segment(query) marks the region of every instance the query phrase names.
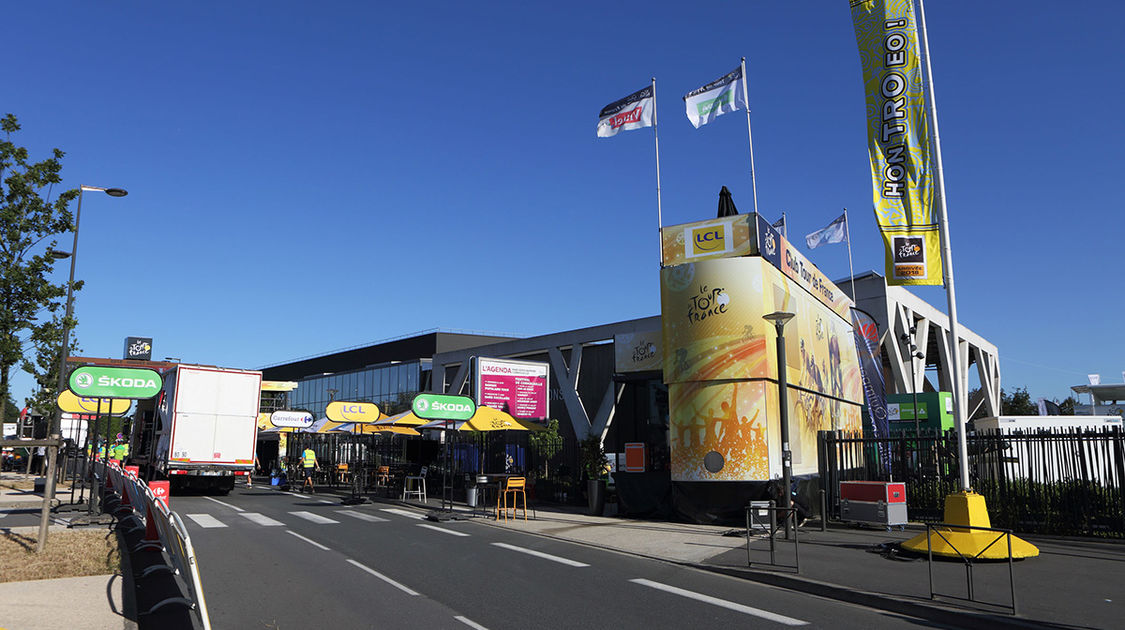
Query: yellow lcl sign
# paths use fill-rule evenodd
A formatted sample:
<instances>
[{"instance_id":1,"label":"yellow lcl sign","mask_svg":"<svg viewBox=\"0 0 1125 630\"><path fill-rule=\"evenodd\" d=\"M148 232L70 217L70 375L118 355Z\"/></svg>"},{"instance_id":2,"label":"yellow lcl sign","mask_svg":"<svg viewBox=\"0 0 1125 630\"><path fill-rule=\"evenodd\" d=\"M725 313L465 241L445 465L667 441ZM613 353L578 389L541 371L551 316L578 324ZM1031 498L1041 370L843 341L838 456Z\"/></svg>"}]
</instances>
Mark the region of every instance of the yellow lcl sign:
<instances>
[{"instance_id":1,"label":"yellow lcl sign","mask_svg":"<svg viewBox=\"0 0 1125 630\"><path fill-rule=\"evenodd\" d=\"M371 423L380 419L380 411L378 406L372 403L335 401L328 404L326 411L327 419L338 422Z\"/></svg>"},{"instance_id":2,"label":"yellow lcl sign","mask_svg":"<svg viewBox=\"0 0 1125 630\"><path fill-rule=\"evenodd\" d=\"M68 413L85 414L99 414L99 399L100 401L100 414L115 415L126 413L130 409L132 401L128 399L114 398L97 398L79 397L69 390L64 390L58 397L57 404L61 410Z\"/></svg>"}]
</instances>

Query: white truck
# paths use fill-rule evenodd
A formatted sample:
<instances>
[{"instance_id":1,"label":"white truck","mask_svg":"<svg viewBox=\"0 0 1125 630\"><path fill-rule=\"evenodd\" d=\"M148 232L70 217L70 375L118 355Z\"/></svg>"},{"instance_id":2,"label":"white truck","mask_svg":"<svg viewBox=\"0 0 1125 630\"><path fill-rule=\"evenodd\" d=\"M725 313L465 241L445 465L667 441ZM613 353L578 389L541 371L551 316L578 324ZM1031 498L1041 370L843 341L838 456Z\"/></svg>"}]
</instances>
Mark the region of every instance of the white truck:
<instances>
[{"instance_id":1,"label":"white truck","mask_svg":"<svg viewBox=\"0 0 1125 630\"><path fill-rule=\"evenodd\" d=\"M252 474L254 464L262 372L181 364L165 372L163 390L157 397L138 406L133 429L131 460L144 468L150 479L169 479L172 491L188 488L225 494L233 489L236 477Z\"/></svg>"}]
</instances>

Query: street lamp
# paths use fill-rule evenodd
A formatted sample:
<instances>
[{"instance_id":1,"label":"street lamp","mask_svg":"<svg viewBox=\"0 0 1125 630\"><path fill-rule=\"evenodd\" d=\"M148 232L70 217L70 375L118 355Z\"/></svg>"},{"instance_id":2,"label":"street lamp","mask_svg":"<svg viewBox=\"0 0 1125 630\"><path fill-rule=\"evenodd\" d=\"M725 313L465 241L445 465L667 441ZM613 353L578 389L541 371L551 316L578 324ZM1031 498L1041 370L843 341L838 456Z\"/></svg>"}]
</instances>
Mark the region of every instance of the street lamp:
<instances>
[{"instance_id":1,"label":"street lamp","mask_svg":"<svg viewBox=\"0 0 1125 630\"><path fill-rule=\"evenodd\" d=\"M66 306L61 343L59 365L59 384L57 394L61 394L67 387L66 363L69 355L69 345L70 323L73 312L73 291L82 200L84 191L101 191L112 197L123 197L128 194L126 190L118 188L107 188L82 185L79 191L78 202L75 218L73 245L69 253L51 251L50 255L55 259L70 257L70 267ZM46 486L47 499L45 506L53 499L55 488L55 475L54 471L57 447L51 446L49 450L49 468ZM56 409L56 413L52 416L52 425L48 435L53 439L57 436L61 425L61 409ZM47 508L45 507L40 529L40 549L46 538L46 529L48 521ZM87 429L87 440L90 437Z\"/></svg>"},{"instance_id":2,"label":"street lamp","mask_svg":"<svg viewBox=\"0 0 1125 630\"><path fill-rule=\"evenodd\" d=\"M915 437L920 437L920 416L917 395L917 383L915 363L915 359L924 359L925 355L919 351L917 346L913 341L913 336L917 330L915 326L910 326L909 333L904 333L900 335L900 340L906 347L910 354L911 362L911 385L913 401L913 415L915 427Z\"/></svg>"},{"instance_id":3,"label":"street lamp","mask_svg":"<svg viewBox=\"0 0 1125 630\"><path fill-rule=\"evenodd\" d=\"M787 539L789 535L789 519L790 515L788 511L791 507L791 454L789 438L787 388L787 375L784 327L795 315L789 312L778 311L762 316L773 323L776 329L776 342L777 364L779 395L779 419L782 456L782 507L787 510L785 517L785 530Z\"/></svg>"}]
</instances>

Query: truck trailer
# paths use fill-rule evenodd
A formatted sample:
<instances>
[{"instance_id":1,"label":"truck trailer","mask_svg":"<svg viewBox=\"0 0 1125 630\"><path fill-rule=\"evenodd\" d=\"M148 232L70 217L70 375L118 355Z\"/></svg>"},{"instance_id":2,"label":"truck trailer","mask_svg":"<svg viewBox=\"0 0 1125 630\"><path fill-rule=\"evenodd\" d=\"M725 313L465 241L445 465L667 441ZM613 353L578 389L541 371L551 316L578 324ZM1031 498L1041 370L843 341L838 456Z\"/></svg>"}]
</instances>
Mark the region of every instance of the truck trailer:
<instances>
[{"instance_id":1,"label":"truck trailer","mask_svg":"<svg viewBox=\"0 0 1125 630\"><path fill-rule=\"evenodd\" d=\"M181 364L164 372L164 388L156 398L138 403L133 430L131 460L140 466L148 479L168 479L172 491L190 489L225 494L232 490L237 477L251 474L254 467L257 425L262 377L262 372Z\"/></svg>"}]
</instances>

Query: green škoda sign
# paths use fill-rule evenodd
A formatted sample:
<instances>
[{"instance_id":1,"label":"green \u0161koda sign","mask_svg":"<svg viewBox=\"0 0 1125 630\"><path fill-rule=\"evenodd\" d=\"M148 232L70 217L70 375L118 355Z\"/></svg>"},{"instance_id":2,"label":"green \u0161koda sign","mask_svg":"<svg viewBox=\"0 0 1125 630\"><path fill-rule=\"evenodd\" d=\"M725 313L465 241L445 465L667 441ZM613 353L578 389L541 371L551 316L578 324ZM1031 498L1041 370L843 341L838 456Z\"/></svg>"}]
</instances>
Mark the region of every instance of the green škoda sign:
<instances>
[{"instance_id":1,"label":"green \u0161koda sign","mask_svg":"<svg viewBox=\"0 0 1125 630\"><path fill-rule=\"evenodd\" d=\"M475 402L470 397L440 394L419 394L413 400L412 409L413 413L420 418L431 420L468 420L473 416L476 410Z\"/></svg>"},{"instance_id":2,"label":"green \u0161koda sign","mask_svg":"<svg viewBox=\"0 0 1125 630\"><path fill-rule=\"evenodd\" d=\"M149 369L88 366L76 368L71 374L69 380L69 389L79 397L96 398L148 399L160 392L163 386L162 377L156 372Z\"/></svg>"}]
</instances>

